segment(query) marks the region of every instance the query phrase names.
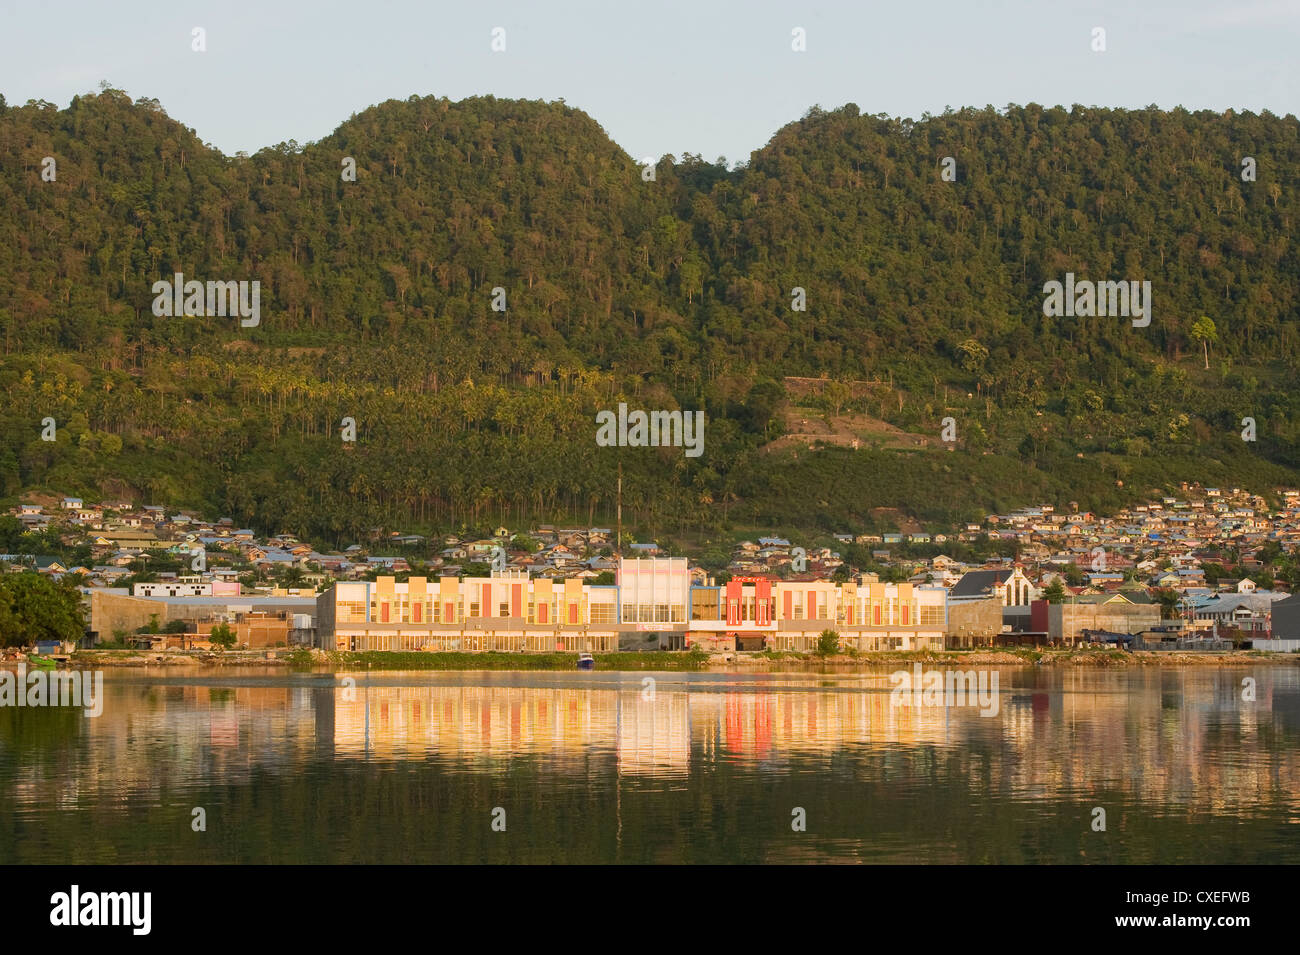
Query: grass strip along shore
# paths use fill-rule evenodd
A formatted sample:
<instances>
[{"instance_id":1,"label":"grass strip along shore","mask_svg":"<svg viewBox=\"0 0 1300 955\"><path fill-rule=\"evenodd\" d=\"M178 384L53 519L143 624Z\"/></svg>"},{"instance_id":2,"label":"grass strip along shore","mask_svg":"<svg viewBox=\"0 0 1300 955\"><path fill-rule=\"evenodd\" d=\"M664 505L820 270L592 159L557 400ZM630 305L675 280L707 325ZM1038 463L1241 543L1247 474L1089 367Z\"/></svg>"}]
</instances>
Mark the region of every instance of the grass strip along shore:
<instances>
[{"instance_id":1,"label":"grass strip along shore","mask_svg":"<svg viewBox=\"0 0 1300 955\"><path fill-rule=\"evenodd\" d=\"M1102 648L1057 650L1002 648L969 650L859 653L829 656L789 652L716 653L648 651L614 652L594 655L596 671L700 671L730 669L754 672L812 670L843 672L894 667L920 662L928 665L987 666L1203 666L1300 665L1300 654L1247 651L1216 653L1185 651L1152 651L1130 652ZM71 655L73 667L132 667L155 666L215 667L257 667L299 670L470 671L474 670L577 671L577 653L443 652L397 651L325 651L301 648L251 651L185 651L81 650Z\"/></svg>"}]
</instances>

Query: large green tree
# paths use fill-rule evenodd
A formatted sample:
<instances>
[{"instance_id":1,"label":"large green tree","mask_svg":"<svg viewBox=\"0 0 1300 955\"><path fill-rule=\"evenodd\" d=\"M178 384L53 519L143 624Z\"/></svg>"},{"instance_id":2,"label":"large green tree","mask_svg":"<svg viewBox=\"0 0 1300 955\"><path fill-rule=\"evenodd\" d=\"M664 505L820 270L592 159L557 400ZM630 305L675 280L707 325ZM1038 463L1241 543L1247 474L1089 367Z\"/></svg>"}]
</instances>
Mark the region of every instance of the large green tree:
<instances>
[{"instance_id":1,"label":"large green tree","mask_svg":"<svg viewBox=\"0 0 1300 955\"><path fill-rule=\"evenodd\" d=\"M84 635L85 626L79 592L73 585L31 572L0 574L0 645L7 647L29 646L41 640L77 641Z\"/></svg>"}]
</instances>

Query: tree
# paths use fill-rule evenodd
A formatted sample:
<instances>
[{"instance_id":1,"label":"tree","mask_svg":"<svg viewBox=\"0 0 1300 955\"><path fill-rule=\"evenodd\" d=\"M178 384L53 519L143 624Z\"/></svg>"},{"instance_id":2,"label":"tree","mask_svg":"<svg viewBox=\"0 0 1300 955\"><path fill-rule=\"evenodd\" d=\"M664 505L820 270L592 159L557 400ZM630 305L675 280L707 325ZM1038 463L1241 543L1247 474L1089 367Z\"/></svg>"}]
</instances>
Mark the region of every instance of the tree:
<instances>
[{"instance_id":1,"label":"tree","mask_svg":"<svg viewBox=\"0 0 1300 955\"><path fill-rule=\"evenodd\" d=\"M1178 617L1178 610L1181 597L1178 592L1170 588L1159 588L1154 591L1154 596L1161 609L1161 619L1174 619Z\"/></svg>"},{"instance_id":2,"label":"tree","mask_svg":"<svg viewBox=\"0 0 1300 955\"><path fill-rule=\"evenodd\" d=\"M1290 241L1275 182L1260 203L1192 185L1223 180L1217 160L1247 140L1260 155L1290 155L1295 122L1285 117L1106 109L978 108L902 123L850 109L814 111L782 130L744 168L662 159L656 188L642 187L638 169L589 116L558 103L415 97L366 109L319 143L227 158L147 101L106 91L60 109L43 102L0 110L0 168L31 169L35 144L58 157L77 189L46 188L0 203L0 376L0 497L131 484L160 500L338 547L366 539L371 527L431 532L489 520L610 523L620 456L630 522L660 529L767 523L840 531L879 506L951 523L1000 497L1011 507L1065 495L1110 509L1175 465L1183 477L1251 485L1298 483L1300 396L1289 381L1300 366L1300 334L1291 318L1300 293L1300 247ZM1183 324L1136 336L1124 322L1022 321L1033 276L1062 277L1069 261L1109 262L1126 275L1158 267ZM220 275L262 279L277 320L243 331L236 321L139 319L140 289L189 263ZM708 412L707 465L669 453L621 454L592 447L591 417L624 397ZM821 382L853 383L848 408L881 418L867 442L909 455L864 449L766 447L785 430L789 399L804 404ZM1194 319L1228 299L1242 331L1219 342L1242 366L1212 384L1172 375ZM927 175L935 143L959 143L972 166L1001 172L956 202ZM360 173L385 187L365 190L364 209L339 198L355 189L303 171L337 166L340 146L365 141ZM1274 440L1249 455L1222 453L1223 421L1265 407ZM951 413L962 425L959 458L903 436ZM488 309L486 292L499 282L509 290L509 319ZM31 411L59 421L57 441L37 440ZM363 425L338 454L341 406ZM786 295L796 284L810 290L812 310L794 314ZM54 547L4 544L0 554L67 555ZM1099 181L1115 189L1107 207L1085 199ZM331 342L329 349L278 349L296 339ZM0 538L38 540L5 521ZM46 224L43 236L28 236L33 208ZM1163 189L1166 169L1190 170ZM174 569L156 552L148 570ZM130 183L150 183L147 203ZM1075 468L1080 453L1100 466Z\"/></svg>"},{"instance_id":3,"label":"tree","mask_svg":"<svg viewBox=\"0 0 1300 955\"><path fill-rule=\"evenodd\" d=\"M966 339L957 346L957 350L961 358L961 367L969 373L976 374L983 370L989 355L988 349L980 341L973 339Z\"/></svg>"},{"instance_id":4,"label":"tree","mask_svg":"<svg viewBox=\"0 0 1300 955\"><path fill-rule=\"evenodd\" d=\"M1204 369L1209 370L1208 351L1208 343L1217 342L1217 330L1213 321L1205 315L1193 322L1190 332L1192 338L1202 343L1204 352Z\"/></svg>"},{"instance_id":5,"label":"tree","mask_svg":"<svg viewBox=\"0 0 1300 955\"><path fill-rule=\"evenodd\" d=\"M823 398L827 407L834 415L838 415L843 407L851 399L851 392L848 385L838 380L831 380L826 383L823 393Z\"/></svg>"},{"instance_id":6,"label":"tree","mask_svg":"<svg viewBox=\"0 0 1300 955\"><path fill-rule=\"evenodd\" d=\"M305 578L305 571L299 565L280 565L275 568L274 575L280 586L287 589L301 588Z\"/></svg>"},{"instance_id":7,"label":"tree","mask_svg":"<svg viewBox=\"0 0 1300 955\"><path fill-rule=\"evenodd\" d=\"M831 629L826 629L821 632L819 636L815 652L817 655L825 657L834 655L839 653L840 648L839 643L839 634L835 631Z\"/></svg>"},{"instance_id":8,"label":"tree","mask_svg":"<svg viewBox=\"0 0 1300 955\"><path fill-rule=\"evenodd\" d=\"M1056 578L1044 589L1043 594L1044 598L1051 604L1059 604L1063 602L1066 596L1066 591L1059 578Z\"/></svg>"},{"instance_id":9,"label":"tree","mask_svg":"<svg viewBox=\"0 0 1300 955\"><path fill-rule=\"evenodd\" d=\"M81 608L80 593L74 586L34 573L25 572L0 576L0 645L8 647L27 646L43 640L77 641L84 635L85 627Z\"/></svg>"},{"instance_id":10,"label":"tree","mask_svg":"<svg viewBox=\"0 0 1300 955\"><path fill-rule=\"evenodd\" d=\"M521 533L515 535L511 540L511 545L514 549L524 551L528 553L534 553L541 549L542 545L537 540Z\"/></svg>"},{"instance_id":11,"label":"tree","mask_svg":"<svg viewBox=\"0 0 1300 955\"><path fill-rule=\"evenodd\" d=\"M214 627L209 638L211 643L223 650L227 650L234 647L236 640L236 633L228 624L222 623Z\"/></svg>"}]
</instances>

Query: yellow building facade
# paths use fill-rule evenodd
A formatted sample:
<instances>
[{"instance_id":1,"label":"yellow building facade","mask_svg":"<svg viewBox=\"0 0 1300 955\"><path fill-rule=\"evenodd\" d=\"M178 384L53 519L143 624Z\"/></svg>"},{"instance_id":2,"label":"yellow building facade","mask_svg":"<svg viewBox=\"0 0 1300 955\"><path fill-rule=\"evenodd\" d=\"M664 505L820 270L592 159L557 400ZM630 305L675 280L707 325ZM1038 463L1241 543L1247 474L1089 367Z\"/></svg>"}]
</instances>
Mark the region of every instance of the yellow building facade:
<instances>
[{"instance_id":1,"label":"yellow building facade","mask_svg":"<svg viewBox=\"0 0 1300 955\"><path fill-rule=\"evenodd\" d=\"M700 646L709 650L814 651L823 630L837 631L843 648L865 651L943 649L946 629L946 591L942 588L878 582L865 577L853 582L793 581L738 577L721 586L691 586L684 558L637 559L621 561L616 586L594 586L577 579L530 579L525 572L507 572L484 578L411 578L403 583L384 575L371 582L339 582L317 599L319 646L329 650L610 651L618 649L620 639L666 647Z\"/></svg>"},{"instance_id":2,"label":"yellow building facade","mask_svg":"<svg viewBox=\"0 0 1300 955\"><path fill-rule=\"evenodd\" d=\"M373 582L338 582L317 599L320 646L330 650L603 651L617 649L617 588L585 585L581 580L528 579L524 574L508 574L489 578L413 577L400 583L390 576L380 576Z\"/></svg>"}]
</instances>

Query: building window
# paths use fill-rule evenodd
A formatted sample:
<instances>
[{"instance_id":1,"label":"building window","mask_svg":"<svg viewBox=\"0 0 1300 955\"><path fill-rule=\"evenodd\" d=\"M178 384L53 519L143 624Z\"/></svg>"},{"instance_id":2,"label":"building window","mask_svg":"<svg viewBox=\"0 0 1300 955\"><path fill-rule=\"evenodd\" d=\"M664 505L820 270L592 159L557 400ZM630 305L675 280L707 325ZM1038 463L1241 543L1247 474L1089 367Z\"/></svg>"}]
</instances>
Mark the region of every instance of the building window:
<instances>
[{"instance_id":1,"label":"building window","mask_svg":"<svg viewBox=\"0 0 1300 955\"><path fill-rule=\"evenodd\" d=\"M720 620L719 611L718 591L714 590L704 590L693 593L691 600L691 619L696 620Z\"/></svg>"}]
</instances>

